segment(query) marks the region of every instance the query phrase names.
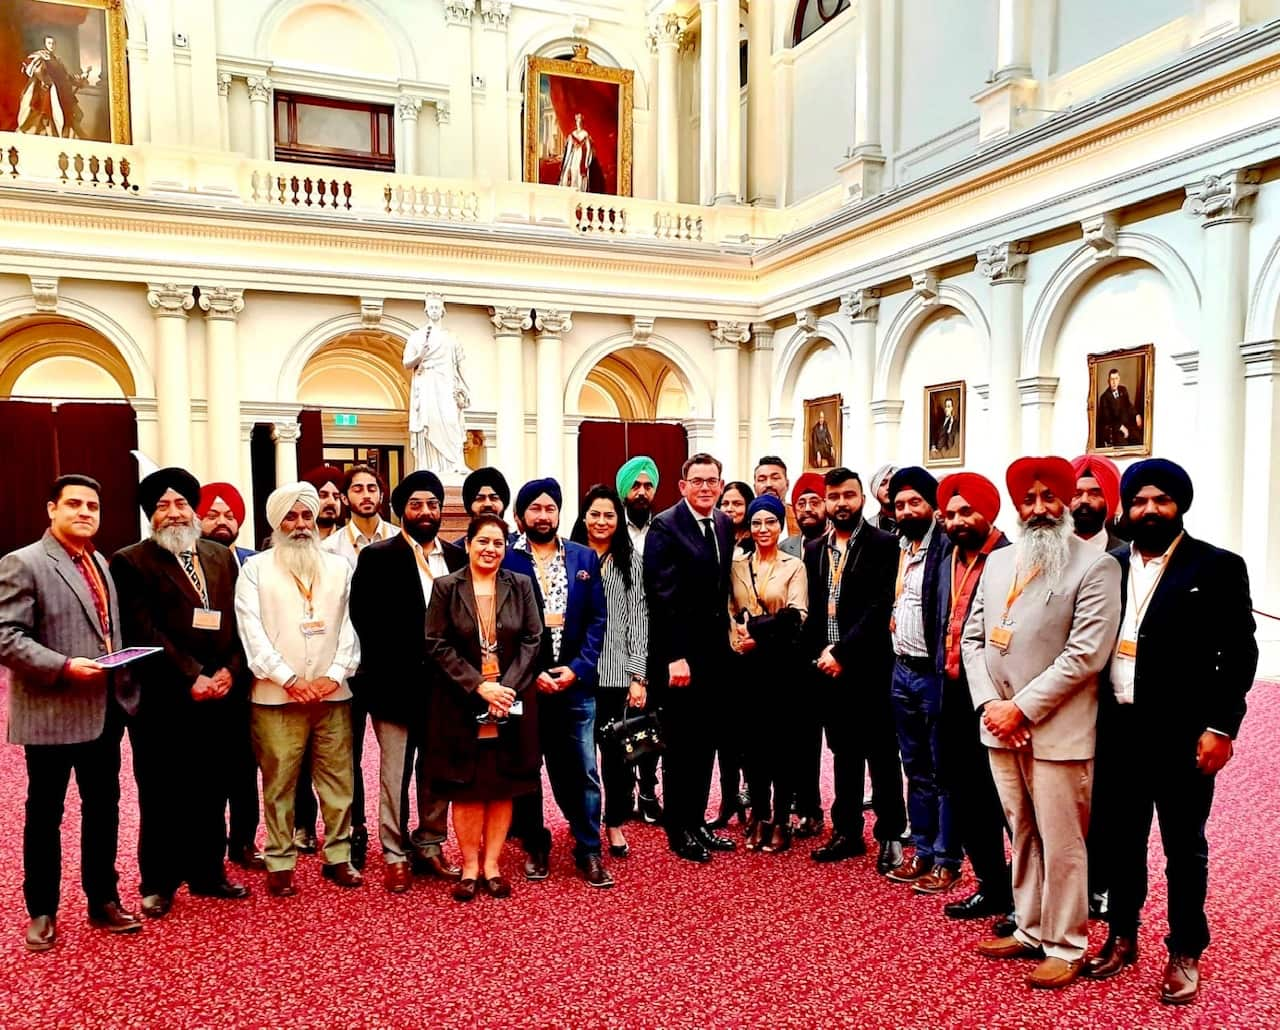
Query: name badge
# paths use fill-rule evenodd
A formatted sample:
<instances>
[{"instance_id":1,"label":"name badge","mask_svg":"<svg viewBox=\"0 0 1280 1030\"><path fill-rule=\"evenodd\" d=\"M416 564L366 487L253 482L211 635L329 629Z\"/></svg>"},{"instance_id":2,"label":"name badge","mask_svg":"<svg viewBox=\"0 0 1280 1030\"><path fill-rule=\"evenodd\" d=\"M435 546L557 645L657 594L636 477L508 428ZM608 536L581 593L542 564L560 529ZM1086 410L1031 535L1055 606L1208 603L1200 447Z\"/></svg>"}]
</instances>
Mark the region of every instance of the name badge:
<instances>
[{"instance_id":1,"label":"name badge","mask_svg":"<svg viewBox=\"0 0 1280 1030\"><path fill-rule=\"evenodd\" d=\"M989 642L1003 652L1007 652L1009 648L1013 635L1013 631L1007 627L1003 626L997 626L992 628L989 637Z\"/></svg>"},{"instance_id":2,"label":"name badge","mask_svg":"<svg viewBox=\"0 0 1280 1030\"><path fill-rule=\"evenodd\" d=\"M485 653L482 658L482 664L481 669L482 677L487 681L495 681L499 678L500 672L499 663L497 655L492 653Z\"/></svg>"},{"instance_id":3,"label":"name badge","mask_svg":"<svg viewBox=\"0 0 1280 1030\"><path fill-rule=\"evenodd\" d=\"M193 613L192 628L207 631L220 631L222 613L218 610L203 608L196 608Z\"/></svg>"},{"instance_id":4,"label":"name badge","mask_svg":"<svg viewBox=\"0 0 1280 1030\"><path fill-rule=\"evenodd\" d=\"M1136 659L1137 655L1137 644L1136 640L1122 639L1119 642L1117 652L1118 656L1129 659Z\"/></svg>"},{"instance_id":5,"label":"name badge","mask_svg":"<svg viewBox=\"0 0 1280 1030\"><path fill-rule=\"evenodd\" d=\"M835 618L837 614L837 606L836 601L830 599L827 609L828 618Z\"/></svg>"},{"instance_id":6,"label":"name badge","mask_svg":"<svg viewBox=\"0 0 1280 1030\"><path fill-rule=\"evenodd\" d=\"M545 621L547 628L555 629L564 627L565 621L564 613L547 612Z\"/></svg>"},{"instance_id":7,"label":"name badge","mask_svg":"<svg viewBox=\"0 0 1280 1030\"><path fill-rule=\"evenodd\" d=\"M300 629L303 636L307 638L321 636L326 633L326 624L324 620L320 619L311 619L309 620L303 620L300 625Z\"/></svg>"},{"instance_id":8,"label":"name badge","mask_svg":"<svg viewBox=\"0 0 1280 1030\"><path fill-rule=\"evenodd\" d=\"M945 636L945 650L950 651L953 645L953 635L951 632L947 632Z\"/></svg>"}]
</instances>

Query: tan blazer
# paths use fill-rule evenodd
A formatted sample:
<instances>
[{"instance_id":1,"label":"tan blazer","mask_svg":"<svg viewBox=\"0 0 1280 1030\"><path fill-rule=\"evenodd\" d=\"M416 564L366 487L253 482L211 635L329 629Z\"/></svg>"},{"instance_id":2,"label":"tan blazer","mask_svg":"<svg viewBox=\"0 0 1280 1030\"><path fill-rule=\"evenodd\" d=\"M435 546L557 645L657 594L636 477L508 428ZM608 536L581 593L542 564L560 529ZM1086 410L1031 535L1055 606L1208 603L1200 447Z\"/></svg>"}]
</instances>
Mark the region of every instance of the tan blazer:
<instances>
[{"instance_id":1,"label":"tan blazer","mask_svg":"<svg viewBox=\"0 0 1280 1030\"><path fill-rule=\"evenodd\" d=\"M1013 581L1018 548L1014 546L993 552L988 558L964 632L962 656L975 708L994 700L1013 699L1031 724L1031 748L1035 758L1053 760L1083 760L1093 758L1096 737L1098 677L1109 661L1118 632L1121 606L1119 565L1109 554L1100 554L1072 536L1068 565L1058 586L1052 592L1042 576L1032 581L1012 606L1007 626L1013 634L1006 654L989 641L991 629L1000 625L1006 599ZM985 746L998 749L1003 745L983 728L980 735Z\"/></svg>"}]
</instances>

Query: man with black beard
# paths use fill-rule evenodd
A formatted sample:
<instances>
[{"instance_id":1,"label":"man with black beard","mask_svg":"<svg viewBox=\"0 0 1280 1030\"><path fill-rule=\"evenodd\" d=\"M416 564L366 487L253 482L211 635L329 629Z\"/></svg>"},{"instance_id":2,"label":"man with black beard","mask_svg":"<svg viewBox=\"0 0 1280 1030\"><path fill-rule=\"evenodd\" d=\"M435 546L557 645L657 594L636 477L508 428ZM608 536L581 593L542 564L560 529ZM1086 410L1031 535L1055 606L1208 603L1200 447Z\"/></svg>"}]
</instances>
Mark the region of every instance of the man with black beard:
<instances>
[{"instance_id":1,"label":"man with black beard","mask_svg":"<svg viewBox=\"0 0 1280 1030\"><path fill-rule=\"evenodd\" d=\"M1013 936L983 940L977 951L992 959L1041 959L1025 981L1036 988L1064 988L1080 974L1088 941L1088 889L1085 838L1089 815L1099 676L1114 648L1120 620L1120 568L1112 556L1096 553L1074 535L1066 508L1077 482L1071 464L1061 457L1025 457L1010 465L1005 480L1018 512L1021 534L1017 545L990 554L963 634L962 655L974 707L981 712L983 738L1012 839L1012 881L1016 927Z\"/></svg>"},{"instance_id":2,"label":"man with black beard","mask_svg":"<svg viewBox=\"0 0 1280 1030\"><path fill-rule=\"evenodd\" d=\"M445 488L434 472L418 470L403 479L392 494L392 509L402 522L401 534L362 549L352 578L350 608L352 623L361 642L360 672L351 680L353 692L370 714L379 749L379 834L384 862L384 885L391 894L409 890L411 869L454 881L461 871L446 861L441 850L447 834L447 801L434 796L422 771L422 747L426 737L427 699L437 668L427 662L423 642L425 614L435 580L458 570L467 563L464 550L437 539ZM412 837L407 833L409 786L418 752L417 805L419 825Z\"/></svg>"},{"instance_id":3,"label":"man with black beard","mask_svg":"<svg viewBox=\"0 0 1280 1030\"><path fill-rule=\"evenodd\" d=\"M511 499L511 492L507 481L501 471L493 467L483 467L473 471L464 479L461 491L463 506L471 517L483 514L493 514L503 518ZM466 550L466 533L453 542Z\"/></svg>"},{"instance_id":4,"label":"man with black beard","mask_svg":"<svg viewBox=\"0 0 1280 1030\"><path fill-rule=\"evenodd\" d=\"M346 516L341 486L344 476L342 470L336 466L322 465L310 470L302 477L302 481L310 483L316 490L321 505L316 517L316 528L319 541L324 541L345 524Z\"/></svg>"},{"instance_id":5,"label":"man with black beard","mask_svg":"<svg viewBox=\"0 0 1280 1030\"><path fill-rule=\"evenodd\" d=\"M898 548L894 538L864 522L862 485L855 471L838 467L824 475L825 503L830 533L805 544L805 560L809 589L809 609L802 635L805 653L813 656L818 680L811 705L822 714L827 739L834 756L835 795L831 811L833 832L826 844L810 853L813 861L832 862L864 854L862 790L865 766L870 768L875 816L874 834L879 844L877 870L884 874L902 863L901 836L906 826L902 779L889 692L893 655L889 630Z\"/></svg>"},{"instance_id":6,"label":"man with black beard","mask_svg":"<svg viewBox=\"0 0 1280 1030\"><path fill-rule=\"evenodd\" d=\"M1153 459L1134 464L1125 473L1119 490L1133 537L1132 546L1115 552L1123 573L1121 592L1123 616L1110 661L1110 686L1116 702L1112 719L1099 730L1126 746L1116 748L1114 848L1108 921L1111 929L1101 953L1089 962L1089 976L1104 980L1138 959L1137 926L1147 891L1147 851L1153 812L1158 815L1168 883L1168 953L1160 999L1172 1005L1194 1002L1199 990L1199 959L1211 939L1205 911L1208 877L1208 846L1205 834L1217 775L1231 759L1258 661L1247 569L1240 556L1191 537L1182 526L1194 495L1186 471L1171 461Z\"/></svg>"},{"instance_id":7,"label":"man with black beard","mask_svg":"<svg viewBox=\"0 0 1280 1030\"><path fill-rule=\"evenodd\" d=\"M1076 478L1075 489L1070 502L1070 508L1075 534L1099 551L1111 551L1125 542L1112 530L1119 505L1120 471L1109 458L1097 455L1081 455L1072 460L1072 465Z\"/></svg>"},{"instance_id":8,"label":"man with black beard","mask_svg":"<svg viewBox=\"0 0 1280 1030\"><path fill-rule=\"evenodd\" d=\"M111 573L119 591L123 635L130 644L163 648L130 671L140 686L141 700L131 733L140 812L139 859L143 915L157 919L168 914L178 887L186 881L193 895L226 899L248 898L249 888L228 880L223 865L226 843L224 810L236 770L235 747L245 733L248 716L245 660L237 633L234 602L238 568L226 547L202 540L195 512L202 491L194 476L181 468L165 468L148 475L138 486L140 504L152 527L149 539L122 549L111 559Z\"/></svg>"}]
</instances>

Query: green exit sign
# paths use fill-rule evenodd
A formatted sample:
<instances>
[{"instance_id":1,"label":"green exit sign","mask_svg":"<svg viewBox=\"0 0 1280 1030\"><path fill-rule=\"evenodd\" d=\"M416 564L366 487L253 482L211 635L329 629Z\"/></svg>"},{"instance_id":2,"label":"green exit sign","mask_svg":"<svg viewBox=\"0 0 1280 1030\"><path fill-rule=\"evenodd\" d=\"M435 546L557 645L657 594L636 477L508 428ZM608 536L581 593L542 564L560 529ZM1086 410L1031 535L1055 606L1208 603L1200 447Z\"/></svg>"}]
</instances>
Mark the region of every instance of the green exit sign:
<instances>
[{"instance_id":1,"label":"green exit sign","mask_svg":"<svg viewBox=\"0 0 1280 1030\"><path fill-rule=\"evenodd\" d=\"M356 426L358 423L358 416L354 413L336 413L334 416L334 422L335 426Z\"/></svg>"}]
</instances>

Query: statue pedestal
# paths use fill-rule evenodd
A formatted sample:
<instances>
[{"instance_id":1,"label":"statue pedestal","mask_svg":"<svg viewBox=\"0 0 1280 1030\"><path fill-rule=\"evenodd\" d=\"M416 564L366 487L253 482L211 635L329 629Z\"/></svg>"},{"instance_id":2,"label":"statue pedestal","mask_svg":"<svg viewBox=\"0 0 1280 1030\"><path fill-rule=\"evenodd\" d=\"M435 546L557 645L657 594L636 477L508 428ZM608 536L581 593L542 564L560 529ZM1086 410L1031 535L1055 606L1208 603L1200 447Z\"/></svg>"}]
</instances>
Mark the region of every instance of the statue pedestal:
<instances>
[{"instance_id":1,"label":"statue pedestal","mask_svg":"<svg viewBox=\"0 0 1280 1030\"><path fill-rule=\"evenodd\" d=\"M451 542L464 534L470 522L470 515L463 506L461 485L452 484L445 480L445 497L441 515L440 538Z\"/></svg>"}]
</instances>

